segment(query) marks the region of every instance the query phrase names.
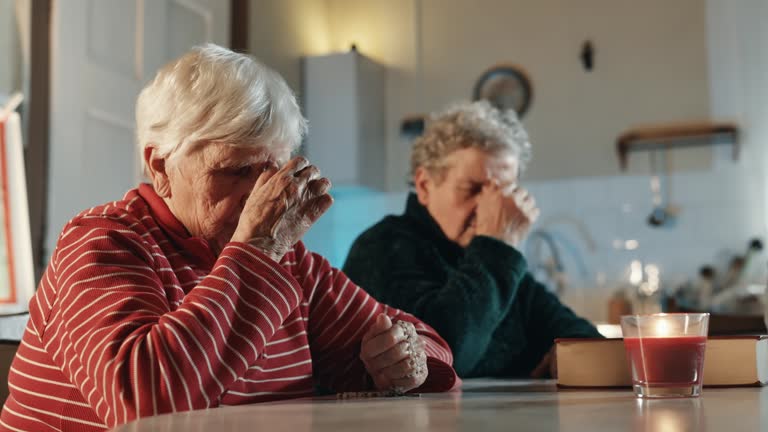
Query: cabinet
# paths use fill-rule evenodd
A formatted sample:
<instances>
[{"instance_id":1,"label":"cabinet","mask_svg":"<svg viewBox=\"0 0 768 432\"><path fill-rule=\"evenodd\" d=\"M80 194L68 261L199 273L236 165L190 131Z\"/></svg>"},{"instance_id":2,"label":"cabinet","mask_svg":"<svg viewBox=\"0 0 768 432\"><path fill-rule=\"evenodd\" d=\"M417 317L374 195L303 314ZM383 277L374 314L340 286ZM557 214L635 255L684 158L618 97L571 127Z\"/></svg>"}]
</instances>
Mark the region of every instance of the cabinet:
<instances>
[{"instance_id":1,"label":"cabinet","mask_svg":"<svg viewBox=\"0 0 768 432\"><path fill-rule=\"evenodd\" d=\"M304 57L302 63L302 99L306 115L309 121L309 130L305 141L304 154L336 186L363 186L376 189L384 189L386 178L386 160L384 119L385 105L385 67L354 50L343 53Z\"/></svg>"}]
</instances>

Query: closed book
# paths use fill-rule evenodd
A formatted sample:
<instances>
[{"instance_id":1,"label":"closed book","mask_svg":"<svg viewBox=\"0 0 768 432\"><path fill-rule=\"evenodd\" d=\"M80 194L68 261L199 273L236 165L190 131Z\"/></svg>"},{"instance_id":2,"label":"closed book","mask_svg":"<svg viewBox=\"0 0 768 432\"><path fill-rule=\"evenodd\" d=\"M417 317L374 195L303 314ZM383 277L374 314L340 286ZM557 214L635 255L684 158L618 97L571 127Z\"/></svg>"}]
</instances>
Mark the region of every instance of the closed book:
<instances>
[{"instance_id":1,"label":"closed book","mask_svg":"<svg viewBox=\"0 0 768 432\"><path fill-rule=\"evenodd\" d=\"M631 374L626 355L623 339L559 339L555 340L558 376L557 383L558 387L628 387L632 385ZM721 336L708 338L704 357L703 386L759 386L768 384L768 336L758 336Z\"/></svg>"}]
</instances>

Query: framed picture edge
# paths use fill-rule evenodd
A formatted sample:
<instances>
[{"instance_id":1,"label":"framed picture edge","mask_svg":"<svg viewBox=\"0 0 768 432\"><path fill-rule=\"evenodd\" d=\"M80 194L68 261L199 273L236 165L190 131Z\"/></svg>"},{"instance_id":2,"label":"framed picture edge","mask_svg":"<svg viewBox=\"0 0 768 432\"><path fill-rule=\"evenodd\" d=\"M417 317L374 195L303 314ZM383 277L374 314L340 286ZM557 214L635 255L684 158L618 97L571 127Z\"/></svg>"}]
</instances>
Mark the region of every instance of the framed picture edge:
<instances>
[{"instance_id":1,"label":"framed picture edge","mask_svg":"<svg viewBox=\"0 0 768 432\"><path fill-rule=\"evenodd\" d=\"M4 123L2 141L3 159L5 172L3 176L7 183L4 188L8 193L1 203L3 207L4 217L11 220L5 222L1 229L6 230L6 234L10 240L10 260L12 264L11 274L15 291L12 295L12 302L0 303L0 315L17 314L28 310L28 304L35 291L34 274L26 177L20 116L16 113L12 113L5 119L0 121Z\"/></svg>"}]
</instances>

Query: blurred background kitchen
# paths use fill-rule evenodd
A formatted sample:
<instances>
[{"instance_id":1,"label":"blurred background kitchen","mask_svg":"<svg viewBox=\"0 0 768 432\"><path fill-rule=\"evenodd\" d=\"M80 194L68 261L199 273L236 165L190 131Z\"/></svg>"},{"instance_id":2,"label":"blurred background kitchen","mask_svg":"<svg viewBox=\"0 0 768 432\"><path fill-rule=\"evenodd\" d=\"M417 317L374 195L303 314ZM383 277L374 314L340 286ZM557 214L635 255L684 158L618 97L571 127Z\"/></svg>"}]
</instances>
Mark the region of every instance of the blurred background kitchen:
<instances>
[{"instance_id":1,"label":"blurred background kitchen","mask_svg":"<svg viewBox=\"0 0 768 432\"><path fill-rule=\"evenodd\" d=\"M65 221L77 212L132 188L141 178L133 141L133 108L137 92L160 65L196 44L210 41L249 52L282 74L300 97L311 126L303 151L334 181L335 205L306 236L306 243L340 267L355 236L387 214L401 212L407 191L410 143L418 134L424 114L457 100L484 97L499 105L520 108L533 145L534 159L522 182L538 201L543 214L523 248L532 271L578 313L596 322L612 322L628 311L710 310L723 316L722 332L763 331L768 260L762 244L768 232L768 41L768 2L763 0L610 0L167 0L0 0L0 105L16 91L25 94L22 113L34 260L38 276Z\"/></svg>"}]
</instances>

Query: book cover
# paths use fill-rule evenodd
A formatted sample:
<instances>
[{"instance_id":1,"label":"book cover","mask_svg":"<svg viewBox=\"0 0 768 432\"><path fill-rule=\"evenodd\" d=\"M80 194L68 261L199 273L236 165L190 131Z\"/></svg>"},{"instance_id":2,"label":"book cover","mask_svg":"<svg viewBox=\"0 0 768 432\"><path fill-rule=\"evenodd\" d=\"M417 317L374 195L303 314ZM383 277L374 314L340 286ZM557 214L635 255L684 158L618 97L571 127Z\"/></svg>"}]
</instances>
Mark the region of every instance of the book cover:
<instances>
[{"instance_id":1,"label":"book cover","mask_svg":"<svg viewBox=\"0 0 768 432\"><path fill-rule=\"evenodd\" d=\"M565 388L572 387L632 387L631 374L626 356L623 339L598 339L556 339L558 378L557 386ZM703 384L708 387L757 386L768 384L768 336L753 336L725 336L708 338L704 359Z\"/></svg>"}]
</instances>

